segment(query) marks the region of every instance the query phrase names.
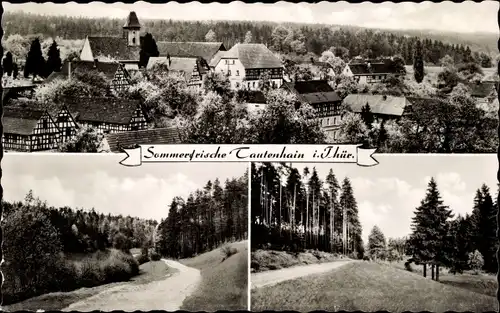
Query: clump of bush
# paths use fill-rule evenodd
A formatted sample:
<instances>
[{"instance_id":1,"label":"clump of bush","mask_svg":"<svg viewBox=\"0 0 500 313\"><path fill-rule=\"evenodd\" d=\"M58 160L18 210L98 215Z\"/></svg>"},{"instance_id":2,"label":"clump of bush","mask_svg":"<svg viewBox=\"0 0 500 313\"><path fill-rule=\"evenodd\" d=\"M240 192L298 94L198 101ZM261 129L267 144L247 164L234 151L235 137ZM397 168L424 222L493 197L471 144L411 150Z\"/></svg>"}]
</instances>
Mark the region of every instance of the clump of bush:
<instances>
[{"instance_id":1,"label":"clump of bush","mask_svg":"<svg viewBox=\"0 0 500 313\"><path fill-rule=\"evenodd\" d=\"M138 256L137 260L139 264L140 265L141 265L150 261L150 256L149 249L145 248L143 248L140 255Z\"/></svg>"},{"instance_id":2,"label":"clump of bush","mask_svg":"<svg viewBox=\"0 0 500 313\"><path fill-rule=\"evenodd\" d=\"M221 252L223 256L223 261L227 259L231 256L237 253L238 251L237 249L229 245L225 245L221 248Z\"/></svg>"},{"instance_id":3,"label":"clump of bush","mask_svg":"<svg viewBox=\"0 0 500 313\"><path fill-rule=\"evenodd\" d=\"M157 261L161 260L161 255L155 251L154 251L152 252L151 253L151 257L150 257L152 261Z\"/></svg>"},{"instance_id":4,"label":"clump of bush","mask_svg":"<svg viewBox=\"0 0 500 313\"><path fill-rule=\"evenodd\" d=\"M478 250L474 250L476 251L469 253L469 264L470 268L474 271L474 274L478 275L480 271L484 265L484 260L482 255Z\"/></svg>"}]
</instances>

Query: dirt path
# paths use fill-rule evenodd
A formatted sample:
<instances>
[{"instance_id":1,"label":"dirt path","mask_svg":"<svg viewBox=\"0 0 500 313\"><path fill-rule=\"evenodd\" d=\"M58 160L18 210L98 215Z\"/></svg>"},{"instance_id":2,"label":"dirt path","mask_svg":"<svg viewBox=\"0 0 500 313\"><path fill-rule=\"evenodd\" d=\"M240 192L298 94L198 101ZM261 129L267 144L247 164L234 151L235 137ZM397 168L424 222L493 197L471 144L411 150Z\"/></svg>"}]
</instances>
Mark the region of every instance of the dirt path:
<instances>
[{"instance_id":1,"label":"dirt path","mask_svg":"<svg viewBox=\"0 0 500 313\"><path fill-rule=\"evenodd\" d=\"M326 263L306 265L302 266L297 266L276 270L274 270L256 273L251 274L251 287L252 289L265 287L277 284L284 281L296 279L305 276L313 274L321 273L329 271L352 262L354 262L350 260L344 261L338 261Z\"/></svg>"},{"instance_id":2,"label":"dirt path","mask_svg":"<svg viewBox=\"0 0 500 313\"><path fill-rule=\"evenodd\" d=\"M163 259L163 260L169 267L176 268L178 272L163 280L153 282L143 285L136 285L128 284L108 289L96 295L74 303L61 311L92 311L96 310L103 311L121 310L126 311L133 311L140 310L144 311L155 310L159 310L174 311L179 310L185 298L193 292L199 283L201 279L200 271L177 262Z\"/></svg>"}]
</instances>

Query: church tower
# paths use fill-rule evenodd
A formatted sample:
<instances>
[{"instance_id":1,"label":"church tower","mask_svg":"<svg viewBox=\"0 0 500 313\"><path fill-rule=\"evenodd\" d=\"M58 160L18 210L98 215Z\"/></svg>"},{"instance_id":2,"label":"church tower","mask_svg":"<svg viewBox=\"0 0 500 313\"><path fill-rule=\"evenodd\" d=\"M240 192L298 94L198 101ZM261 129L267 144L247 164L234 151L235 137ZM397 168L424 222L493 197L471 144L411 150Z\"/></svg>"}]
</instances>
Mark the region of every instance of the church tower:
<instances>
[{"instance_id":1,"label":"church tower","mask_svg":"<svg viewBox=\"0 0 500 313\"><path fill-rule=\"evenodd\" d=\"M123 30L124 38L126 38L128 43L128 46L140 46L140 32L141 26L139 22L138 18L135 12L133 11L131 12L130 12L126 22L124 26L123 25Z\"/></svg>"}]
</instances>

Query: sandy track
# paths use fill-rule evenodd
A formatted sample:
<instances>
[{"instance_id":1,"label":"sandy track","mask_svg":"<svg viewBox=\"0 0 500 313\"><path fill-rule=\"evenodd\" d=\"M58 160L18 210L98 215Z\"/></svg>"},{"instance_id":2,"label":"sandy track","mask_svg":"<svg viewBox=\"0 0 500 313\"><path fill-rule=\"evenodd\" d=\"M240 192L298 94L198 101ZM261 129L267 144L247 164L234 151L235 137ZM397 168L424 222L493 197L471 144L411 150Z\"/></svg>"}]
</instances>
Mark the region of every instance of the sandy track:
<instances>
[{"instance_id":1,"label":"sandy track","mask_svg":"<svg viewBox=\"0 0 500 313\"><path fill-rule=\"evenodd\" d=\"M185 298L191 294L195 290L201 279L201 275L199 270L184 265L178 262L169 260L162 259L167 265L178 270L178 272L163 280L141 285L136 285L128 284L108 289L96 295L74 303L61 311L91 311L95 310L106 311L118 310L129 311L141 310L145 311L154 310L159 310L174 311L179 310Z\"/></svg>"},{"instance_id":2,"label":"sandy track","mask_svg":"<svg viewBox=\"0 0 500 313\"><path fill-rule=\"evenodd\" d=\"M347 264L354 261L349 260L344 261L338 261L326 263L306 265L302 266L297 266L276 270L274 270L256 273L251 274L251 287L252 289L265 287L274 285L284 281L296 279L304 276L326 272Z\"/></svg>"}]
</instances>

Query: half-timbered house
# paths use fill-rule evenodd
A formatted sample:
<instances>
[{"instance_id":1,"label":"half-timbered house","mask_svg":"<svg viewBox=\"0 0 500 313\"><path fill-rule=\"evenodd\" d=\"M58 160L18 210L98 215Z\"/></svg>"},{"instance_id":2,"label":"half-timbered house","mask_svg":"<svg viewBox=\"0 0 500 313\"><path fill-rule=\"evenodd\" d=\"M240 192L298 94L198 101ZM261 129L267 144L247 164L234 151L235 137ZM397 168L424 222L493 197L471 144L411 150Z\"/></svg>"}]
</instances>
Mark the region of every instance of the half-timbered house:
<instances>
[{"instance_id":1,"label":"half-timbered house","mask_svg":"<svg viewBox=\"0 0 500 313\"><path fill-rule=\"evenodd\" d=\"M140 101L121 98L108 97L98 98L83 98L77 97L63 99L63 104L67 109L73 119L80 128L86 126L95 128L101 134L109 133L147 129L146 119L139 102Z\"/></svg>"},{"instance_id":2,"label":"half-timbered house","mask_svg":"<svg viewBox=\"0 0 500 313\"><path fill-rule=\"evenodd\" d=\"M259 81L263 74L267 74L272 88L279 88L283 83L283 78L284 68L280 60L263 44L237 44L228 51L219 51L210 63L210 67L216 71L224 74L228 77L233 90L243 89L254 90L259 90Z\"/></svg>"},{"instance_id":3,"label":"half-timbered house","mask_svg":"<svg viewBox=\"0 0 500 313\"><path fill-rule=\"evenodd\" d=\"M189 87L190 86L202 86L203 79L206 74L210 71L208 64L203 58L194 58L172 57L150 57L148 63L147 68L151 69L160 64L167 66L168 70L174 73L178 73L184 77Z\"/></svg>"},{"instance_id":4,"label":"half-timbered house","mask_svg":"<svg viewBox=\"0 0 500 313\"><path fill-rule=\"evenodd\" d=\"M64 63L60 72L54 72L44 81L47 83L59 79L70 79L75 75L93 72L104 74L110 87L110 91L114 91L118 92L123 91L130 86L130 75L123 64L116 62L86 61L73 61Z\"/></svg>"},{"instance_id":5,"label":"half-timbered house","mask_svg":"<svg viewBox=\"0 0 500 313\"><path fill-rule=\"evenodd\" d=\"M391 59L375 60L359 60L355 59L346 65L342 73L347 76L353 77L358 83L363 84L372 84L376 83L381 82L386 79L389 75L402 76L393 65L393 61Z\"/></svg>"},{"instance_id":6,"label":"half-timbered house","mask_svg":"<svg viewBox=\"0 0 500 313\"><path fill-rule=\"evenodd\" d=\"M3 113L3 128L4 132L2 140L5 150L21 151L26 152L49 150L57 148L59 141L60 132L55 122L46 110L39 110L23 107L5 106Z\"/></svg>"},{"instance_id":7,"label":"half-timbered house","mask_svg":"<svg viewBox=\"0 0 500 313\"><path fill-rule=\"evenodd\" d=\"M342 102L337 92L324 80L317 80L313 81L284 82L282 88L296 95L298 99L301 103L306 103L312 106L316 113L316 116L325 132L334 140L338 138L340 123L342 119L341 104Z\"/></svg>"}]
</instances>

